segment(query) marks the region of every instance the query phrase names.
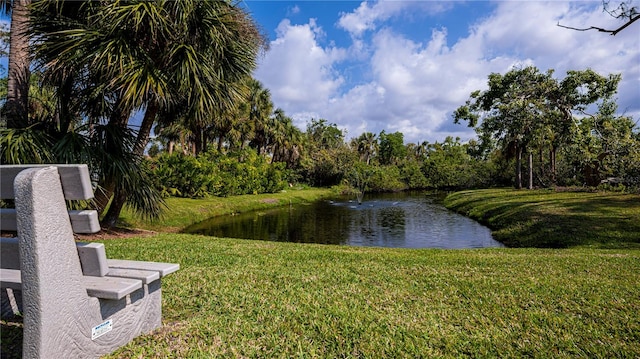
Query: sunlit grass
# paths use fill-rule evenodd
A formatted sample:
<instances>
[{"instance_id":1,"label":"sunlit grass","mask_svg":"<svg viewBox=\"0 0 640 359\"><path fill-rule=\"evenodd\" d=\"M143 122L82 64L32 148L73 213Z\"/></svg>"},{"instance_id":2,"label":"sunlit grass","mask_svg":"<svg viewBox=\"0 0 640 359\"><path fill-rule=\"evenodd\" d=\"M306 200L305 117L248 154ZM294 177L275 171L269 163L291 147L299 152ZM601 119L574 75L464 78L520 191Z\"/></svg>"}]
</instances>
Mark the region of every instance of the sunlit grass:
<instances>
[{"instance_id":1,"label":"sunlit grass","mask_svg":"<svg viewBox=\"0 0 640 359\"><path fill-rule=\"evenodd\" d=\"M584 246L602 248L640 248L640 195L605 192L559 192L552 190L537 190L533 191L504 189L460 191L445 198L445 205L449 208L469 216L489 226L492 230L495 238L512 247L575 247Z\"/></svg>"},{"instance_id":2,"label":"sunlit grass","mask_svg":"<svg viewBox=\"0 0 640 359\"><path fill-rule=\"evenodd\" d=\"M125 210L121 216L120 221L122 226L165 232L178 231L192 224L217 216L234 214L270 208L292 204L311 202L334 195L332 189L322 188L309 188L305 189L291 188L281 192L272 194L245 195L229 197L212 197L195 199L171 197L166 199L167 209L160 220L149 221L135 217L131 211Z\"/></svg>"},{"instance_id":3,"label":"sunlit grass","mask_svg":"<svg viewBox=\"0 0 640 359\"><path fill-rule=\"evenodd\" d=\"M638 279L640 252L636 250L555 250L545 249L435 250L413 250L292 244L165 234L143 239L106 241L107 251L111 257L178 262L183 268L163 281L164 327L155 334L141 337L114 354L110 358L211 357L403 357L407 358L479 356L502 357L637 357L640 353L640 283Z\"/></svg>"}]
</instances>

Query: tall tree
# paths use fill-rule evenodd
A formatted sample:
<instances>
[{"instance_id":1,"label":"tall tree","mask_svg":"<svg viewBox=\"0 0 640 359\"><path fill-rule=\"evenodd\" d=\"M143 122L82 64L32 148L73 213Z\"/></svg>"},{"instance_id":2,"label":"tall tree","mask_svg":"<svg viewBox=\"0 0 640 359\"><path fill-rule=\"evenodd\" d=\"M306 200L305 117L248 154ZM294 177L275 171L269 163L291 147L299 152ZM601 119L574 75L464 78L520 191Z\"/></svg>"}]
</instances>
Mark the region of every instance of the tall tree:
<instances>
[{"instance_id":1,"label":"tall tree","mask_svg":"<svg viewBox=\"0 0 640 359\"><path fill-rule=\"evenodd\" d=\"M515 188L522 188L522 158L532 140L537 128L543 125L543 117L551 73L540 73L538 69L532 66L512 69L504 75L495 73L489 74L489 89L484 91L474 91L465 105L458 108L454 113L454 122L467 121L470 127L475 127L480 136L486 138L494 138L502 144L503 150L513 153L516 160L515 171ZM529 187L532 187L532 180L531 152L529 152Z\"/></svg>"},{"instance_id":2,"label":"tall tree","mask_svg":"<svg viewBox=\"0 0 640 359\"><path fill-rule=\"evenodd\" d=\"M371 158L375 155L378 150L379 145L377 140L376 135L370 132L365 132L359 136L356 140L356 144L358 152L362 160L368 165L370 164Z\"/></svg>"},{"instance_id":3,"label":"tall tree","mask_svg":"<svg viewBox=\"0 0 640 359\"><path fill-rule=\"evenodd\" d=\"M384 131L382 131L379 136L379 160L381 164L386 165L393 164L397 164L398 160L405 157L407 153L404 144L403 134L401 132L397 132L388 134Z\"/></svg>"},{"instance_id":4,"label":"tall tree","mask_svg":"<svg viewBox=\"0 0 640 359\"><path fill-rule=\"evenodd\" d=\"M28 100L30 71L28 30L29 14L28 8L32 0L18 0L8 1L4 0L3 5L4 9L11 12L10 46L8 64L8 71L7 94L3 117L5 117L7 128L24 128L29 125L28 116Z\"/></svg>"},{"instance_id":5,"label":"tall tree","mask_svg":"<svg viewBox=\"0 0 640 359\"><path fill-rule=\"evenodd\" d=\"M335 149L344 146L344 132L338 128L336 124L330 123L324 119L311 119L310 123L307 124L307 135L315 147L321 149Z\"/></svg>"},{"instance_id":6,"label":"tall tree","mask_svg":"<svg viewBox=\"0 0 640 359\"><path fill-rule=\"evenodd\" d=\"M522 156L525 151L528 155L529 169L529 187L532 187L533 170L533 145L542 146L547 142L550 147L550 163L552 180L555 184L556 152L560 146L570 143L577 124L574 118L574 112L583 112L591 105L601 99L609 99L616 91L620 75L602 76L591 70L577 71L569 71L564 79L558 80L552 77L553 69L541 74L536 67L529 67L511 70L504 75L494 73L489 76L489 90L473 92L469 100L454 112L454 122L467 121L470 127L475 127L483 141L496 141L501 145L503 152L514 155L516 160L515 183L516 188L522 188Z\"/></svg>"},{"instance_id":7,"label":"tall tree","mask_svg":"<svg viewBox=\"0 0 640 359\"><path fill-rule=\"evenodd\" d=\"M585 183L590 186L596 186L608 177L613 177L617 181L629 184L636 184L640 181L637 177L640 169L640 140L634 132L635 124L629 116L616 116L617 106L612 100L605 100L600 105L596 114L583 117L574 133L574 139L572 147L567 152L573 162L578 164Z\"/></svg>"},{"instance_id":8,"label":"tall tree","mask_svg":"<svg viewBox=\"0 0 640 359\"><path fill-rule=\"evenodd\" d=\"M550 89L547 93L545 114L546 118L546 125L545 136L550 146L549 153L549 160L551 180L552 185L556 183L556 158L559 147L572 142L577 125L575 113L584 115L588 107L600 100L608 101L617 91L617 87L621 79L620 74L612 74L605 77L590 69L578 71L572 70L567 72L567 76L561 80L553 79L550 85Z\"/></svg>"},{"instance_id":9,"label":"tall tree","mask_svg":"<svg viewBox=\"0 0 640 359\"><path fill-rule=\"evenodd\" d=\"M246 101L246 110L249 121L253 124L254 136L250 143L251 147L256 148L259 154L265 154L269 141L269 127L270 116L272 115L273 107L269 90L264 88L260 82L252 78L249 82L249 95ZM284 117L284 111L277 108L274 114L277 117L280 111Z\"/></svg>"}]
</instances>

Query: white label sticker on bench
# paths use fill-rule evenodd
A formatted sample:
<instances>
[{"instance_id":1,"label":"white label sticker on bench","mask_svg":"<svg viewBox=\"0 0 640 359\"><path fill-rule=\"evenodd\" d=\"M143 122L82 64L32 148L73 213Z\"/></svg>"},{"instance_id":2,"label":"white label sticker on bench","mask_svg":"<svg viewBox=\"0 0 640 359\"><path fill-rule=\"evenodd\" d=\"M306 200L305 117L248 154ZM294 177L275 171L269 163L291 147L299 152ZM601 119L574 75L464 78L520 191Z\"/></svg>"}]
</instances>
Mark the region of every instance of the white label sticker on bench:
<instances>
[{"instance_id":1,"label":"white label sticker on bench","mask_svg":"<svg viewBox=\"0 0 640 359\"><path fill-rule=\"evenodd\" d=\"M112 330L112 320L110 319L105 322L93 328L92 329L92 340L94 340Z\"/></svg>"}]
</instances>

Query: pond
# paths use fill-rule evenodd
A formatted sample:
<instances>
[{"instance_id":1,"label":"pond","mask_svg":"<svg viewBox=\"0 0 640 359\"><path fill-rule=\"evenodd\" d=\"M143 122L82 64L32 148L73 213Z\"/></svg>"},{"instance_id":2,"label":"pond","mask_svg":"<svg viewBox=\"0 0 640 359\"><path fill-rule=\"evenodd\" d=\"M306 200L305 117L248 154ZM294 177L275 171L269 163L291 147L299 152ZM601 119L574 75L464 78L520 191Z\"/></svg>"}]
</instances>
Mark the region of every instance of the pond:
<instances>
[{"instance_id":1,"label":"pond","mask_svg":"<svg viewBox=\"0 0 640 359\"><path fill-rule=\"evenodd\" d=\"M407 248L469 248L502 247L501 243L493 239L489 229L468 218L448 210L438 202L438 196L421 193L395 193L378 195L366 195L360 205L356 200L340 199L321 201L310 204L287 206L265 211L260 211L230 216L216 217L189 227L184 232L212 236L261 240L364 246Z\"/></svg>"}]
</instances>

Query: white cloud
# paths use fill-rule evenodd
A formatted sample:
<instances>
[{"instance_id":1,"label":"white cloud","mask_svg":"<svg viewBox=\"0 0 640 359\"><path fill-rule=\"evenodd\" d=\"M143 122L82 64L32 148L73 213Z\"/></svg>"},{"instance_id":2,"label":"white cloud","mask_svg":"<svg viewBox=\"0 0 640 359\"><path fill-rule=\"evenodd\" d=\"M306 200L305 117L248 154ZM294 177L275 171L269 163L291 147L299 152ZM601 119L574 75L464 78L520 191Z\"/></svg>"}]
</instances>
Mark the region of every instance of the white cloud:
<instances>
[{"instance_id":1,"label":"white cloud","mask_svg":"<svg viewBox=\"0 0 640 359\"><path fill-rule=\"evenodd\" d=\"M345 57L345 50L335 47L321 47L316 40L325 35L314 19L310 19L308 24L300 25L292 25L289 20L282 20L277 29L277 39L271 42L269 51L265 55L255 75L271 92L275 105L283 108L289 114L300 112L311 112L320 110L342 83L343 79L334 68L334 64Z\"/></svg>"},{"instance_id":2,"label":"white cloud","mask_svg":"<svg viewBox=\"0 0 640 359\"><path fill-rule=\"evenodd\" d=\"M294 6L288 9L287 14L289 16L299 14L301 10L300 9L298 5L294 5Z\"/></svg>"},{"instance_id":3,"label":"white cloud","mask_svg":"<svg viewBox=\"0 0 640 359\"><path fill-rule=\"evenodd\" d=\"M359 7L352 12L348 13L341 13L337 24L339 27L344 29L354 36L359 37L364 31L375 29L377 23L388 19L399 12L408 5L406 2L379 1L374 3L366 2L367 1L361 3Z\"/></svg>"},{"instance_id":4,"label":"white cloud","mask_svg":"<svg viewBox=\"0 0 640 359\"><path fill-rule=\"evenodd\" d=\"M603 13L599 3L585 3L518 1L496 2L494 11L468 25L468 34L459 38L456 43L448 43L448 29L434 26L429 39L411 38L394 30L387 22L392 17L415 13L425 2L381 2L363 3L351 13L341 13L337 26L348 31L352 41L351 49L338 48L332 45L323 47L318 40L326 36L313 19L304 25L292 25L285 19L278 28L278 38L272 42L270 50L255 75L272 91L274 102L297 120L296 124L305 129L304 122L311 118L324 118L348 131L348 137L356 137L366 130L373 133L402 131L407 142L442 141L447 135L460 136L464 141L474 136L473 131L465 126L452 124L451 114L458 106L462 105L472 91L485 88L488 75L492 72L504 73L517 64L533 64L543 71L553 67L556 77L563 78L568 70L593 69L602 74L623 72L623 81L618 88L620 108L636 118L640 117L640 41L636 29L630 28L613 37L596 31L579 32L558 27L557 23L578 27L600 26L614 28L620 24ZM344 61L366 69L366 75L356 83L347 83L340 67ZM367 31L372 36L361 36Z\"/></svg>"},{"instance_id":5,"label":"white cloud","mask_svg":"<svg viewBox=\"0 0 640 359\"><path fill-rule=\"evenodd\" d=\"M341 28L347 31L354 37L359 37L366 31L375 30L379 24L393 17L400 15L410 18L415 14L413 11L406 12L405 9L417 10L417 14L436 14L447 10L453 7L453 3L446 1L402 1L380 0L375 2L363 1L353 12L342 12L336 25Z\"/></svg>"}]
</instances>

